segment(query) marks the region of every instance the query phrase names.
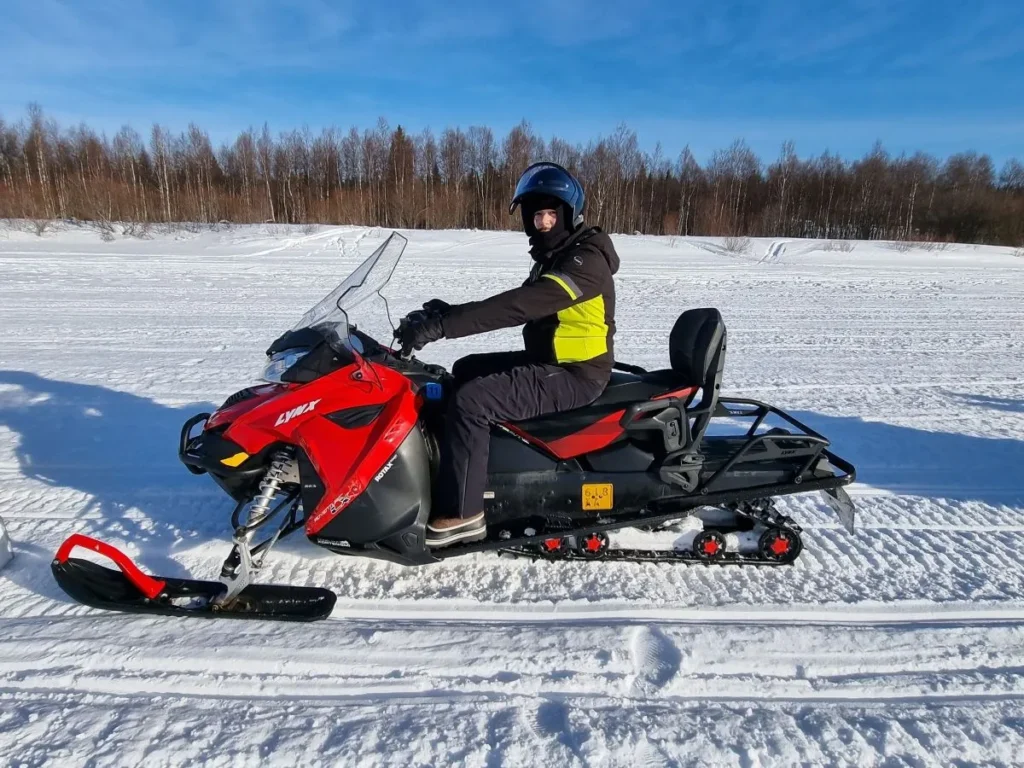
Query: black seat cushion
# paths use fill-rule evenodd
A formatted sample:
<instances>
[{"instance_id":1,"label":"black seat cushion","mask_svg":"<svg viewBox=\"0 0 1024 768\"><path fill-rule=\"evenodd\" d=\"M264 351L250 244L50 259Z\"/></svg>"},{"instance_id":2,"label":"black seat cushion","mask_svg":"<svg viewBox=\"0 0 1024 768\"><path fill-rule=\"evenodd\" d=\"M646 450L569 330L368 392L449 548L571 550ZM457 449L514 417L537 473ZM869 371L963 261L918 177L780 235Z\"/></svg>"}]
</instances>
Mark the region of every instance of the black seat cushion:
<instances>
[{"instance_id":1,"label":"black seat cushion","mask_svg":"<svg viewBox=\"0 0 1024 768\"><path fill-rule=\"evenodd\" d=\"M614 371L606 389L595 402L582 408L547 415L519 422L512 423L519 430L546 443L574 434L602 419L616 413L621 414L631 403L644 402L663 394L691 386L677 371L669 369L650 372L638 375Z\"/></svg>"},{"instance_id":2,"label":"black seat cushion","mask_svg":"<svg viewBox=\"0 0 1024 768\"><path fill-rule=\"evenodd\" d=\"M673 369L683 377L686 385L699 386L705 383L711 365L721 346L726 326L719 311L713 308L701 308L685 311L675 323L669 338L670 361Z\"/></svg>"},{"instance_id":3,"label":"black seat cushion","mask_svg":"<svg viewBox=\"0 0 1024 768\"><path fill-rule=\"evenodd\" d=\"M617 405L645 401L676 388L687 385L676 370L662 370L637 375L613 370L609 383L604 391L590 407L606 405Z\"/></svg>"}]
</instances>

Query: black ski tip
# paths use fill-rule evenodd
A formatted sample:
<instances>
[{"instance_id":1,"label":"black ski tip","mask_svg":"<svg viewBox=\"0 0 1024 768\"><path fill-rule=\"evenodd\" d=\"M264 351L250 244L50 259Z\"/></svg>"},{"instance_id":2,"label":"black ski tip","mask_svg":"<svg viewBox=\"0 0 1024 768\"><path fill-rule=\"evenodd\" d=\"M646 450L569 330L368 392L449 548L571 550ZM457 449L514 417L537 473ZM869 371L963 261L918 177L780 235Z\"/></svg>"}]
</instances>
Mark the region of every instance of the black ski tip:
<instances>
[{"instance_id":1,"label":"black ski tip","mask_svg":"<svg viewBox=\"0 0 1024 768\"><path fill-rule=\"evenodd\" d=\"M334 607L337 595L325 588L257 584L248 586L227 606L216 606L213 601L226 589L221 582L151 577L154 584L162 585L155 596L148 596L120 570L110 569L88 560L68 557L63 560L54 559L51 568L58 585L73 599L88 606L105 610L155 615L250 619L309 622L328 618Z\"/></svg>"}]
</instances>

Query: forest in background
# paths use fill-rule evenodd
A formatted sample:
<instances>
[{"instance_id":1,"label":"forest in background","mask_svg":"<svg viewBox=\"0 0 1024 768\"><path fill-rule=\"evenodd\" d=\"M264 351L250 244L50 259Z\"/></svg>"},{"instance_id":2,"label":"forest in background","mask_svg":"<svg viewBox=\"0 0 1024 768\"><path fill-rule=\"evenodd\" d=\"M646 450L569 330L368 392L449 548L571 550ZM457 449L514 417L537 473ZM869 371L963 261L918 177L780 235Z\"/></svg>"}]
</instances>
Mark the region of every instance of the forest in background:
<instances>
[{"instance_id":1,"label":"forest in background","mask_svg":"<svg viewBox=\"0 0 1024 768\"><path fill-rule=\"evenodd\" d=\"M777 159L764 163L741 139L715 153L702 165L687 148L676 158L664 157L659 144L652 152L641 151L636 134L623 124L614 134L583 146L537 136L525 121L499 139L489 127L445 128L438 136L428 130L414 135L381 119L373 129L271 132L268 126L243 131L231 142L216 147L197 124L179 134L155 124L146 138L127 125L111 138L82 125L63 128L32 104L24 117L13 122L0 117L0 218L35 220L75 219L108 224L115 222L144 226L156 222L344 224L406 228L518 229L521 220L508 216L508 203L518 175L534 160L551 160L578 174L587 191L587 220L612 232L745 237L756 236L978 243L1024 246L1024 164L1013 158L997 170L989 156L971 151L940 159L924 154L892 156L879 143L861 159L846 159L827 152L817 157L799 158L791 141L784 144Z\"/></svg>"}]
</instances>

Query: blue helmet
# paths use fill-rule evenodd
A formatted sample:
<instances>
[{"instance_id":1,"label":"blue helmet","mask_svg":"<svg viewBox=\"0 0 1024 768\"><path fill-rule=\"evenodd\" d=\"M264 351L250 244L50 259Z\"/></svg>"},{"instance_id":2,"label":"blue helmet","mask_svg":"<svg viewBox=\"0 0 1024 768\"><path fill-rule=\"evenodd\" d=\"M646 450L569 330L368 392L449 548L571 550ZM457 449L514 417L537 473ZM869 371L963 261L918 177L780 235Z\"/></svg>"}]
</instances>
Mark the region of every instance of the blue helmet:
<instances>
[{"instance_id":1,"label":"blue helmet","mask_svg":"<svg viewBox=\"0 0 1024 768\"><path fill-rule=\"evenodd\" d=\"M526 195L541 195L553 197L563 202L571 212L572 228L578 227L582 223L585 204L585 196L582 184L562 166L549 162L540 162L532 165L522 174L516 186L509 210L511 215Z\"/></svg>"}]
</instances>

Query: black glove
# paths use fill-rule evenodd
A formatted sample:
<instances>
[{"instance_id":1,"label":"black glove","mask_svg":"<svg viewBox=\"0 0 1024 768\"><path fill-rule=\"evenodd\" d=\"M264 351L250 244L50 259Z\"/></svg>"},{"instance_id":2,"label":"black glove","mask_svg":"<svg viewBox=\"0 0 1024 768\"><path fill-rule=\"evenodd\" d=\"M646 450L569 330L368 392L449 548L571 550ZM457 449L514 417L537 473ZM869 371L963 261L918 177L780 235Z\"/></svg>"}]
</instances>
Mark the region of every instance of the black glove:
<instances>
[{"instance_id":1,"label":"black glove","mask_svg":"<svg viewBox=\"0 0 1024 768\"><path fill-rule=\"evenodd\" d=\"M430 314L443 316L447 314L451 308L450 304L440 299L433 299L423 304L423 309Z\"/></svg>"},{"instance_id":2,"label":"black glove","mask_svg":"<svg viewBox=\"0 0 1024 768\"><path fill-rule=\"evenodd\" d=\"M402 319L396 332L396 338L400 341L403 354L407 354L412 350L420 350L429 343L436 341L444 337L444 331L441 316L420 310L412 312Z\"/></svg>"}]
</instances>

